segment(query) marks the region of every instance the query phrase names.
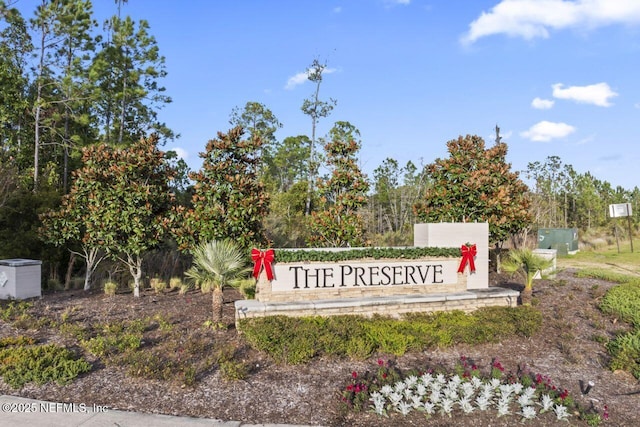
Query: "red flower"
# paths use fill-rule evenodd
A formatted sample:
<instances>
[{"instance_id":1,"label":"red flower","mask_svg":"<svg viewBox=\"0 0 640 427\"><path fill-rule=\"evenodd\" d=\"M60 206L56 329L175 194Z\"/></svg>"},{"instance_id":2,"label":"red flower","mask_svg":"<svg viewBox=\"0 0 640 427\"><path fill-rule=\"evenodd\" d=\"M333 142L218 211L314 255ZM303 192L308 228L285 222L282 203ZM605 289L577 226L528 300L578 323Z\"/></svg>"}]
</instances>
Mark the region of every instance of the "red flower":
<instances>
[{"instance_id":1,"label":"red flower","mask_svg":"<svg viewBox=\"0 0 640 427\"><path fill-rule=\"evenodd\" d=\"M383 366L384 365L384 361L382 359L378 359L377 363L378 363L379 366Z\"/></svg>"},{"instance_id":2,"label":"red flower","mask_svg":"<svg viewBox=\"0 0 640 427\"><path fill-rule=\"evenodd\" d=\"M356 371L353 371L352 374L351 373L353 379L356 379L358 375Z\"/></svg>"}]
</instances>

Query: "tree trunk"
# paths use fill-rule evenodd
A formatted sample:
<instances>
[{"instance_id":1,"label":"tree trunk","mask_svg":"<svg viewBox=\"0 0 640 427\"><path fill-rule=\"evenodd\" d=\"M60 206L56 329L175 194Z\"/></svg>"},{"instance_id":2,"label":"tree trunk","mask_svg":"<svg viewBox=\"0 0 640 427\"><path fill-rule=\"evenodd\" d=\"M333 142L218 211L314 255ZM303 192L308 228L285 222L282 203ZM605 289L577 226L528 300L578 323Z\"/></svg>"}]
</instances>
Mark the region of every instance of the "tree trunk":
<instances>
[{"instance_id":1,"label":"tree trunk","mask_svg":"<svg viewBox=\"0 0 640 427\"><path fill-rule=\"evenodd\" d=\"M97 248L88 248L84 247L84 256L86 264L86 268L84 290L87 291L90 289L92 275L96 269L98 265L104 257L100 256L100 250Z\"/></svg>"},{"instance_id":2,"label":"tree trunk","mask_svg":"<svg viewBox=\"0 0 640 427\"><path fill-rule=\"evenodd\" d=\"M221 286L214 286L212 292L212 319L215 325L222 323L223 311L223 291Z\"/></svg>"},{"instance_id":3,"label":"tree trunk","mask_svg":"<svg viewBox=\"0 0 640 427\"><path fill-rule=\"evenodd\" d=\"M71 285L71 277L76 258L76 254L72 252L70 256L70 257L66 274L65 279L65 284L64 288L65 290L69 290Z\"/></svg>"},{"instance_id":4,"label":"tree trunk","mask_svg":"<svg viewBox=\"0 0 640 427\"><path fill-rule=\"evenodd\" d=\"M130 273L134 280L134 297L140 297L140 282L142 275L142 259L140 256L136 256L135 258L128 254L126 263L129 268Z\"/></svg>"},{"instance_id":5,"label":"tree trunk","mask_svg":"<svg viewBox=\"0 0 640 427\"><path fill-rule=\"evenodd\" d=\"M530 306L532 303L532 286L529 286L525 285L525 286L521 293L521 297L522 305Z\"/></svg>"}]
</instances>

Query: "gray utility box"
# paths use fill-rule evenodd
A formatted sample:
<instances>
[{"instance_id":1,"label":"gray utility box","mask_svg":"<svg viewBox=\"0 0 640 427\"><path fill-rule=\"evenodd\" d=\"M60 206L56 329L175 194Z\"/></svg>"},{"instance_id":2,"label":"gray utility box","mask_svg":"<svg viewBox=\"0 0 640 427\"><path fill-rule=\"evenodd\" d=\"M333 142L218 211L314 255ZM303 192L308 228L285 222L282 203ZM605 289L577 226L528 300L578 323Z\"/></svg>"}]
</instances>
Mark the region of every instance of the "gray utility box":
<instances>
[{"instance_id":1,"label":"gray utility box","mask_svg":"<svg viewBox=\"0 0 640 427\"><path fill-rule=\"evenodd\" d=\"M41 297L41 261L28 259L8 259L4 260L0 260L0 299L24 299L36 297Z\"/></svg>"}]
</instances>

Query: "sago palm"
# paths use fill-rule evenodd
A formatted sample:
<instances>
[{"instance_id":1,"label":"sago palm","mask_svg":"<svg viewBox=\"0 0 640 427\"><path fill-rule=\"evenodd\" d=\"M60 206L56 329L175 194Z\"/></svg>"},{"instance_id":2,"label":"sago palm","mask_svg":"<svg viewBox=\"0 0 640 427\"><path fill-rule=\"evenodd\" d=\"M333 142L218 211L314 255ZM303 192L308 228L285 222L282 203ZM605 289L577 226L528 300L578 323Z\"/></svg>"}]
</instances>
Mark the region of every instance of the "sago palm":
<instances>
[{"instance_id":1,"label":"sago palm","mask_svg":"<svg viewBox=\"0 0 640 427\"><path fill-rule=\"evenodd\" d=\"M511 273L517 273L521 275L524 280L524 289L522 293L522 301L524 305L531 305L532 290L534 277L539 270L541 272L553 266L553 260L548 259L536 254L531 249L516 249L510 251L506 260L502 264L503 271Z\"/></svg>"},{"instance_id":2,"label":"sago palm","mask_svg":"<svg viewBox=\"0 0 640 427\"><path fill-rule=\"evenodd\" d=\"M220 241L215 240L198 246L193 252L193 262L191 268L184 274L201 287L209 287L212 291L212 305L213 311L212 320L215 325L220 325L222 320L223 298L223 291L224 287L239 279L248 271L247 262L248 258L243 253L234 242L226 240Z\"/></svg>"}]
</instances>

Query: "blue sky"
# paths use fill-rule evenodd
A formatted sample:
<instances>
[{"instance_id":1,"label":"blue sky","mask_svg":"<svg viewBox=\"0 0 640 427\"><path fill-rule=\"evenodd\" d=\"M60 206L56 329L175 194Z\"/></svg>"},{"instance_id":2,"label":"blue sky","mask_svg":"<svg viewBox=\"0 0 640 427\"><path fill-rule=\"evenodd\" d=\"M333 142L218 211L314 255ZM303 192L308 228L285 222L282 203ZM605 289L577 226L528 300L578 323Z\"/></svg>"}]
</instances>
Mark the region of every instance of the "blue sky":
<instances>
[{"instance_id":1,"label":"blue sky","mask_svg":"<svg viewBox=\"0 0 640 427\"><path fill-rule=\"evenodd\" d=\"M336 120L348 120L362 132L361 168L369 175L388 156L403 164L410 160L419 165L447 155L445 142L467 134L478 134L492 145L496 123L509 147L508 159L514 170L523 171L528 163L556 155L582 173L589 171L598 178L629 189L640 185L637 171L640 167L640 0L233 0L130 0L122 9L135 20L147 19L166 63L168 74L163 83L174 102L161 111L160 118L181 137L164 148L179 149L194 170L201 164L198 154L218 131L227 131L231 110L250 101L264 103L283 124L277 138L311 133L311 120L300 111L301 102L312 94L312 83L297 79L316 57L327 64L329 73L325 74L319 97L336 99L338 104L330 116L319 123L318 135L325 135ZM117 10L113 0L94 0L95 17L101 21ZM20 0L20 9L32 11L33 0Z\"/></svg>"}]
</instances>

